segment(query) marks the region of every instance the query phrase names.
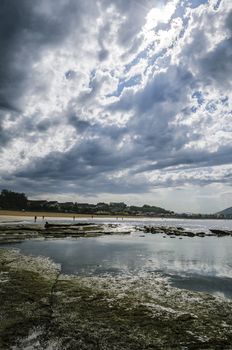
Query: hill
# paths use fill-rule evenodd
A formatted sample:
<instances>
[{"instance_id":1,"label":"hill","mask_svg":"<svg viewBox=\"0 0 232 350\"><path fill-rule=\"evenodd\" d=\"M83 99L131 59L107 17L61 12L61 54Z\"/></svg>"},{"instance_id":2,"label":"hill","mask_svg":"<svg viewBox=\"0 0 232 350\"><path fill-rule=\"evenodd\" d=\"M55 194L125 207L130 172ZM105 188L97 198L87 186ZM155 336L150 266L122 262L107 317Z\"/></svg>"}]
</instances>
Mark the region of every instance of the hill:
<instances>
[{"instance_id":1,"label":"hill","mask_svg":"<svg viewBox=\"0 0 232 350\"><path fill-rule=\"evenodd\" d=\"M129 206L123 202L116 202L106 203L102 202L95 204L85 203L69 202L61 203L57 201L43 200L29 200L24 193L19 193L4 189L0 194L0 210L26 210L36 212L44 212L65 213L99 215L119 215L158 216L169 216L175 214L168 210L159 207L147 205L139 206Z\"/></svg>"},{"instance_id":2,"label":"hill","mask_svg":"<svg viewBox=\"0 0 232 350\"><path fill-rule=\"evenodd\" d=\"M217 213L217 214L222 215L224 215L226 217L232 217L232 207L228 207L230 208L227 208Z\"/></svg>"}]
</instances>

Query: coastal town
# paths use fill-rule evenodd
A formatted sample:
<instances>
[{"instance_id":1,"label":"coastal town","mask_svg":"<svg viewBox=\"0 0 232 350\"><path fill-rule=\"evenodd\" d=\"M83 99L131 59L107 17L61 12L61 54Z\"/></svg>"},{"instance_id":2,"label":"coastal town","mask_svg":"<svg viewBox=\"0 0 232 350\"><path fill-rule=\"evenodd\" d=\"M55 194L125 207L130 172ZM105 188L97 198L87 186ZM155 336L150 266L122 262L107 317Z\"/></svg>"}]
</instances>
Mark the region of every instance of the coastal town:
<instances>
[{"instance_id":1,"label":"coastal town","mask_svg":"<svg viewBox=\"0 0 232 350\"><path fill-rule=\"evenodd\" d=\"M63 213L77 215L83 214L88 215L124 216L153 217L176 218L182 218L221 219L232 219L232 213L228 211L217 213L208 214L200 213L176 213L173 211L167 210L157 206L149 205L145 204L141 206L128 205L123 202L112 202L108 203L100 202L96 204L73 202L62 202L46 200L42 200L28 199L24 193L19 193L4 189L0 195L0 210L8 210L25 211L43 213L41 212L56 213Z\"/></svg>"}]
</instances>

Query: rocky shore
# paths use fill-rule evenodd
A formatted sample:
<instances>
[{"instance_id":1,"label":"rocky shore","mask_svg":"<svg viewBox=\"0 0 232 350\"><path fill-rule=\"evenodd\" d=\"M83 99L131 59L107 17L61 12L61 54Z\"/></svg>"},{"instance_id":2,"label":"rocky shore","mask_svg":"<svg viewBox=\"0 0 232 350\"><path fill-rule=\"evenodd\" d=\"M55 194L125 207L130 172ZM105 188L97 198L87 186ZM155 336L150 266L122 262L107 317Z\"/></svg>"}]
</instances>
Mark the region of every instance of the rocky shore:
<instances>
[{"instance_id":1,"label":"rocky shore","mask_svg":"<svg viewBox=\"0 0 232 350\"><path fill-rule=\"evenodd\" d=\"M90 237L116 233L119 234L129 234L132 232L129 230L118 230L119 225L109 224L80 223L62 224L50 224L46 224L8 224L0 225L0 244L9 243L13 243L23 241L27 239L46 239L70 237L74 238L83 237Z\"/></svg>"},{"instance_id":2,"label":"rocky shore","mask_svg":"<svg viewBox=\"0 0 232 350\"><path fill-rule=\"evenodd\" d=\"M59 267L48 259L21 255L16 251L0 249L0 297L5 303L1 303L0 316L0 348L20 350L26 349L57 350L103 350L182 349L232 349L232 302L203 293L191 292L174 288L170 286L167 280L155 273L149 277L123 278L78 277L61 275Z\"/></svg>"},{"instance_id":3,"label":"rocky shore","mask_svg":"<svg viewBox=\"0 0 232 350\"><path fill-rule=\"evenodd\" d=\"M180 237L178 238L189 237L203 237L207 236L212 237L214 236L219 237L232 236L232 231L219 229L210 229L209 232L198 232L186 230L185 228L176 226L141 226L135 227L132 226L125 230L121 228L120 224L98 224L85 222L83 223L76 223L75 222L68 224L51 223L43 224L2 224L0 226L0 244L19 242L28 239L46 239L70 237L74 238L83 237L90 237L103 235L122 234L129 234L132 232L143 232L143 234L151 233L152 234L163 234L165 238L167 236L173 238Z\"/></svg>"},{"instance_id":4,"label":"rocky shore","mask_svg":"<svg viewBox=\"0 0 232 350\"><path fill-rule=\"evenodd\" d=\"M232 236L232 231L230 230L212 229L208 230L210 231L209 233L201 231L201 232L188 231L186 230L182 227L159 226L145 226L142 229L140 228L137 229L143 231L146 233L159 234L161 233L169 236L190 237L203 237L207 236L211 237L215 236L219 237Z\"/></svg>"}]
</instances>

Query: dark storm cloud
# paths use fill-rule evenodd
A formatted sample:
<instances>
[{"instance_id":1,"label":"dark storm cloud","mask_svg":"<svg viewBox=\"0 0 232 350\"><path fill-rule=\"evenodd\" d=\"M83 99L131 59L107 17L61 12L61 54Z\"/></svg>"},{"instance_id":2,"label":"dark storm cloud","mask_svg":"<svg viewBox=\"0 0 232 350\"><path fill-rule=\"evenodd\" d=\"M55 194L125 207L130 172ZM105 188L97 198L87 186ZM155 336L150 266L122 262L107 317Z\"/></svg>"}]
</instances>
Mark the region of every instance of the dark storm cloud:
<instances>
[{"instance_id":1,"label":"dark storm cloud","mask_svg":"<svg viewBox=\"0 0 232 350\"><path fill-rule=\"evenodd\" d=\"M123 152L112 152L113 144L111 138L106 138L99 139L87 138L78 145L73 147L72 149L65 153L57 152L50 153L46 158L38 159L36 163L32 164L26 169L18 173L18 176L28 176L33 178L35 176L52 178L54 177L69 180L81 179L82 177L89 178L108 171L113 171L124 164L125 166L129 165L134 161L128 159L127 155Z\"/></svg>"},{"instance_id":2,"label":"dark storm cloud","mask_svg":"<svg viewBox=\"0 0 232 350\"><path fill-rule=\"evenodd\" d=\"M91 127L91 123L87 121L81 119L73 113L68 116L68 120L69 124L73 126L77 131L82 133L84 132Z\"/></svg>"},{"instance_id":3,"label":"dark storm cloud","mask_svg":"<svg viewBox=\"0 0 232 350\"><path fill-rule=\"evenodd\" d=\"M225 26L224 31L230 31L230 37L222 41L211 51L202 59L199 62L200 72L205 80L211 81L211 83L216 83L220 87L224 87L230 89L232 85L232 79L231 75L232 67L232 12L230 12L227 17L225 22Z\"/></svg>"},{"instance_id":4,"label":"dark storm cloud","mask_svg":"<svg viewBox=\"0 0 232 350\"><path fill-rule=\"evenodd\" d=\"M109 176L119 169L123 169L133 167L135 163L139 164L146 161L143 154L136 154L134 151L127 154L114 152L111 144L105 141L104 145L92 140L79 147L75 147L65 154L60 152L50 153L47 157L39 159L24 170L15 174L7 179L3 178L3 182L15 181L33 194L43 192L44 190L68 193L76 191L80 194L94 195L102 192L117 193L142 193L150 190L154 187L174 187L178 185L185 184L205 185L218 182L227 184L231 184L231 177L228 173L217 179L213 175L194 178L194 175L187 178L181 176L178 178L170 176L165 180L158 179L151 184L143 178L141 178L141 174L154 170L164 171L163 176L170 169L181 171L182 176L191 169L202 169L231 163L231 147L226 147L217 152L185 152L177 153L170 157L165 153L166 160L159 159L157 164L140 167L135 171L130 171L126 177L119 178Z\"/></svg>"},{"instance_id":5,"label":"dark storm cloud","mask_svg":"<svg viewBox=\"0 0 232 350\"><path fill-rule=\"evenodd\" d=\"M18 172L12 177L3 179L3 183L6 181L17 179L17 182L24 186L29 186L31 193L43 191L43 185L48 191L55 188L58 193L61 188L63 193L73 191L73 188L70 189L69 184L71 183L75 185L75 190L82 194L96 194L99 192L124 193L140 193L149 189L150 185L135 178L132 183L129 178L123 180L107 176L119 168L128 167L134 163L134 159L130 159L125 152L113 152L112 143L110 139L98 140L85 140L85 141L78 146L76 146L66 153L56 152L51 153L46 157L39 159L24 170Z\"/></svg>"},{"instance_id":6,"label":"dark storm cloud","mask_svg":"<svg viewBox=\"0 0 232 350\"><path fill-rule=\"evenodd\" d=\"M111 141L115 141L115 139L118 143L122 137L129 132L127 127L121 127L114 125L106 125L98 123L90 122L83 120L74 114L70 114L67 119L70 126L71 125L76 129L77 133L77 135L84 135L88 138L96 136L100 137L100 139L107 138L105 139L110 138Z\"/></svg>"},{"instance_id":7,"label":"dark storm cloud","mask_svg":"<svg viewBox=\"0 0 232 350\"><path fill-rule=\"evenodd\" d=\"M216 82L220 87L224 87L230 89L232 85L232 79L231 75L232 67L232 37L227 39L222 42L211 52L204 58L200 62L200 72L204 77L206 81L209 81L209 83Z\"/></svg>"},{"instance_id":8,"label":"dark storm cloud","mask_svg":"<svg viewBox=\"0 0 232 350\"><path fill-rule=\"evenodd\" d=\"M71 184L70 180L49 178L44 177L35 179L13 176L6 178L1 181L1 188L5 188L10 186L11 189L15 191L24 192L31 196L43 193L64 194L70 195L76 194L78 199L78 195L81 195L85 197L88 202L87 196L94 198L98 193L125 194L130 194L137 193L142 195L147 192L151 190L151 186L144 181L134 180L133 183L128 179L124 179L123 182L116 179L109 179L101 175L96 174L93 178L85 178L83 177L81 181L77 180ZM98 191L96 191L96 183L97 185Z\"/></svg>"},{"instance_id":9,"label":"dark storm cloud","mask_svg":"<svg viewBox=\"0 0 232 350\"><path fill-rule=\"evenodd\" d=\"M225 147L221 147L218 151L210 152L206 150L202 150L201 152L197 151L190 150L186 151L187 150L182 150L179 152L173 152L173 154L167 155L165 159L160 159L154 164L150 163L149 165L138 168L135 173L139 173L144 172L155 170L161 170L171 168L175 169L176 168L183 170L208 167L229 164L231 163L231 159L232 147L229 146Z\"/></svg>"},{"instance_id":10,"label":"dark storm cloud","mask_svg":"<svg viewBox=\"0 0 232 350\"><path fill-rule=\"evenodd\" d=\"M213 28L209 33L203 28L197 28L196 26L192 29L189 43L182 49L182 64L194 68L197 72L196 79L204 85L214 85L222 90L230 88L232 81L230 71L231 73L232 66L232 12L229 12L225 19L223 26L218 29ZM225 39L220 41L217 45L214 45L213 49L207 50L209 43L208 35L212 36L216 34L224 33L228 32L229 34ZM212 22L212 17L207 20Z\"/></svg>"},{"instance_id":11,"label":"dark storm cloud","mask_svg":"<svg viewBox=\"0 0 232 350\"><path fill-rule=\"evenodd\" d=\"M55 1L49 0L34 1L28 0L2 0L0 7L0 45L1 49L0 62L0 145L6 144L12 137L13 131L4 131L1 126L6 116L7 112L11 112L10 119L16 119L19 115L23 113L24 104L27 98L27 92L29 89L40 90L46 89L46 81L41 84L40 79L33 70L32 65L42 57L44 50L53 48L61 44L67 37L74 28L76 30L82 26L83 13L97 14L97 11L92 0L87 12L87 5L80 1L69 0L65 1L59 0ZM47 129L44 122L38 126L39 131ZM31 115L31 124L35 124L36 118ZM23 124L21 130L17 130L15 138L20 131L25 132ZM71 70L67 76L70 78L73 73ZM36 129L36 124L32 127ZM26 127L29 129L30 125Z\"/></svg>"},{"instance_id":12,"label":"dark storm cloud","mask_svg":"<svg viewBox=\"0 0 232 350\"><path fill-rule=\"evenodd\" d=\"M0 129L0 147L7 147L7 143L11 140L18 138L25 138L29 142L33 144L41 138L48 130L57 126L60 124L60 120L56 118L51 119L47 117L43 118L44 119L39 118L35 113L31 118L23 118L20 124L20 129L17 124L6 130ZM19 117L17 115L15 118Z\"/></svg>"},{"instance_id":13,"label":"dark storm cloud","mask_svg":"<svg viewBox=\"0 0 232 350\"><path fill-rule=\"evenodd\" d=\"M46 17L46 15L37 11L36 7L36 2L28 0L22 0L18 1L10 0L2 0L0 8L0 44L1 48L0 65L0 101L1 105L6 106L10 109L18 104L19 99L23 94L27 84L26 80L31 70L31 64L37 55L41 55L41 49L46 45L60 41L65 36L65 29L60 24L57 18Z\"/></svg>"}]
</instances>

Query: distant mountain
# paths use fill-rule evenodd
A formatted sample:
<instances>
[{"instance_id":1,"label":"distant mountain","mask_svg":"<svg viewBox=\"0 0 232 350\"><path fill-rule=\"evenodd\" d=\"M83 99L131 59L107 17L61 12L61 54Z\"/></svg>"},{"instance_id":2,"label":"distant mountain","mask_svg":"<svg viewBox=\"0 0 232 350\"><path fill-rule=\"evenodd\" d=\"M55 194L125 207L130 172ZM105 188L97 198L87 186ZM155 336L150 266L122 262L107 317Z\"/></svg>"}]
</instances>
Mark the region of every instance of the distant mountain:
<instances>
[{"instance_id":1,"label":"distant mountain","mask_svg":"<svg viewBox=\"0 0 232 350\"><path fill-rule=\"evenodd\" d=\"M217 214L227 216L232 216L232 207L230 207L228 208L223 210L217 213Z\"/></svg>"}]
</instances>

